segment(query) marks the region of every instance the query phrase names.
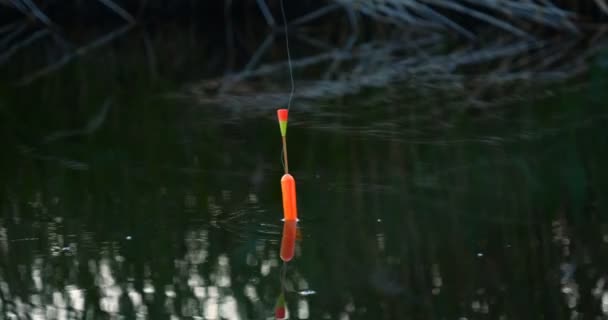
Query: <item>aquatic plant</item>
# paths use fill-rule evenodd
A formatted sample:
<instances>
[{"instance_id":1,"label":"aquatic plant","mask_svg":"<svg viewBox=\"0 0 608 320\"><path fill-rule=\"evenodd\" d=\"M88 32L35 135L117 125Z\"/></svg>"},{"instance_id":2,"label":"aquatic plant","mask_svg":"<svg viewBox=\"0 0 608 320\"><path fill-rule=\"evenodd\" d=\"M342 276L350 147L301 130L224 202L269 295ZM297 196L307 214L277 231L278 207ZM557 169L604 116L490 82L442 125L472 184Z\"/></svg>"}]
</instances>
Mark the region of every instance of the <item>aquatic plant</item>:
<instances>
[{"instance_id":1,"label":"aquatic plant","mask_svg":"<svg viewBox=\"0 0 608 320\"><path fill-rule=\"evenodd\" d=\"M307 14L287 22L301 50L292 64L298 76L296 96L301 111L319 105L319 99L332 99L374 88L382 88L395 83L423 94L441 90L452 95L468 108L484 108L505 104L517 98L531 84L541 86L545 84L576 79L589 70L589 59L606 46L604 32L584 25L585 19L574 11L562 9L550 1L537 2L523 1L436 1L402 0L372 1L335 0ZM204 81L188 86L184 96L193 96L198 103L217 103L238 109L245 108L254 114L257 106L267 106L286 103L285 88L274 85L287 74L287 62L278 57L267 59L268 52L276 50L274 45L282 45L280 29L274 28L259 44L243 68L227 74L219 80ZM275 27L278 23L263 2L259 2L269 27ZM329 16L340 23L323 26L323 16ZM320 31L302 26L320 20ZM260 79L274 79L265 86L260 86ZM499 95L499 91L509 91L509 95Z\"/></svg>"},{"instance_id":2,"label":"aquatic plant","mask_svg":"<svg viewBox=\"0 0 608 320\"><path fill-rule=\"evenodd\" d=\"M301 12L292 12L288 23L291 31L299 36L303 41L320 48L325 48L324 53L309 57L297 64L309 66L320 61L331 61L330 72L351 55L361 55L358 50L369 53L363 59L369 59L370 49L359 45L378 47L378 43L370 42L370 38L377 38L389 46L375 52L393 55L398 48L391 49L395 41L406 41L416 45L419 40L427 41L416 51L443 46L456 35L469 40L481 41L474 45L483 55L490 50L501 50L496 43L482 41L488 32L480 32L488 27L493 28L492 34L500 33L512 36L522 41L535 41L546 38L547 31L587 36L589 21L601 21L604 16L594 17L585 9L588 4L551 1L531 1L509 0L504 1L390 0L365 1L357 0L333 0L328 1L310 1L305 5L298 5L296 10L310 10L297 16ZM94 3L105 8L105 13L118 18L123 23L114 23L114 27L91 39L76 42L70 35L70 30L61 26L66 17L53 18L53 8L77 7L76 3L52 1L39 6L33 1L6 0L0 3L4 10L12 12L11 18L0 26L0 66L7 63L18 54L26 54L27 50L46 50L48 59L35 70L26 72L16 81L20 84L30 83L59 69L76 58L88 54L91 50L104 46L122 36L138 24L145 26L147 8L160 5L162 1L129 2L131 12L111 0L100 0ZM259 8L259 12L252 11L265 21L272 31L259 45L259 50L251 53L251 60L239 70L248 75L263 56L266 49L270 48L281 29L276 27L282 22L276 18L277 3L256 0L255 5ZM250 1L226 1L223 10L227 48L235 46L235 19L231 18L234 7L247 5ZM307 30L316 24L320 25L325 34L338 34L345 40L337 45L317 32ZM594 0L595 12L608 12L605 0ZM254 73L260 75L268 72L268 67L256 69ZM438 50L420 53L435 58ZM373 37L364 37L370 26ZM394 36L384 40L383 35L388 33ZM403 36L395 39L395 33ZM470 48L470 53L475 53L474 48ZM381 55L372 61L381 60ZM346 21L336 25L335 21Z\"/></svg>"}]
</instances>

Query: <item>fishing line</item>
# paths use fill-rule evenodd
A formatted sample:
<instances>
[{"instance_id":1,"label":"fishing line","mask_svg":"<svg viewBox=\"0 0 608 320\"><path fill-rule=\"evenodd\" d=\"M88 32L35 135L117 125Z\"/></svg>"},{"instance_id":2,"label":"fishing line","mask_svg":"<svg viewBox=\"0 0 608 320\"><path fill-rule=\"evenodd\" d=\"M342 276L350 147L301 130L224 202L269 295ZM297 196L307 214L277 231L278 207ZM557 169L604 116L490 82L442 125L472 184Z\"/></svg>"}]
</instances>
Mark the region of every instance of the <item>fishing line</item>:
<instances>
[{"instance_id":1,"label":"fishing line","mask_svg":"<svg viewBox=\"0 0 608 320\"><path fill-rule=\"evenodd\" d=\"M285 37L286 45L286 49L288 64L289 73L291 88L288 100L287 107L287 111L289 112L291 105L292 100L295 93L295 83L293 73L293 69L291 59L290 49L289 42L288 25L284 5L284 0L280 0L280 5L283 22L284 28ZM283 148L281 152L281 163L283 167L286 174L289 172L288 165L288 160L286 146L286 136L283 136Z\"/></svg>"},{"instance_id":2,"label":"fishing line","mask_svg":"<svg viewBox=\"0 0 608 320\"><path fill-rule=\"evenodd\" d=\"M290 51L289 42L288 27L287 20L285 12L283 0L280 0L280 4L282 16L284 27L285 38L286 44L286 49L288 61L289 74L290 76L291 90L288 101L287 108L289 111L291 104L295 91L295 81L294 81L292 65Z\"/></svg>"}]
</instances>

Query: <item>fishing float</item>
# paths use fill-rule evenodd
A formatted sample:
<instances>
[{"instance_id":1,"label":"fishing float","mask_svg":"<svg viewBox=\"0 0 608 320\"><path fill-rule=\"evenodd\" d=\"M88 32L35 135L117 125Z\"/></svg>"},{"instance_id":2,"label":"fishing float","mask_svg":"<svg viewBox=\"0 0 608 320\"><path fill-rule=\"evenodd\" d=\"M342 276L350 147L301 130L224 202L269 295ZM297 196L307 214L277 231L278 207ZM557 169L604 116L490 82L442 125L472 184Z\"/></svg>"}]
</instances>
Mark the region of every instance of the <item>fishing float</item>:
<instances>
[{"instance_id":1,"label":"fishing float","mask_svg":"<svg viewBox=\"0 0 608 320\"><path fill-rule=\"evenodd\" d=\"M295 179L289 172L288 159L286 135L287 131L288 113L288 109L277 109L277 113L282 139L283 155L283 159L285 172L281 179L281 185L283 204L284 221L291 221L289 220L297 221L298 218L297 211L296 190Z\"/></svg>"},{"instance_id":2,"label":"fishing float","mask_svg":"<svg viewBox=\"0 0 608 320\"><path fill-rule=\"evenodd\" d=\"M297 212L296 189L294 177L289 173L286 132L287 134L288 109L277 109L277 114L282 140L283 160L285 172L281 179L281 188L282 192L284 224L281 242L280 255L281 259L285 262L288 262L293 259L295 250L296 233L298 217Z\"/></svg>"}]
</instances>

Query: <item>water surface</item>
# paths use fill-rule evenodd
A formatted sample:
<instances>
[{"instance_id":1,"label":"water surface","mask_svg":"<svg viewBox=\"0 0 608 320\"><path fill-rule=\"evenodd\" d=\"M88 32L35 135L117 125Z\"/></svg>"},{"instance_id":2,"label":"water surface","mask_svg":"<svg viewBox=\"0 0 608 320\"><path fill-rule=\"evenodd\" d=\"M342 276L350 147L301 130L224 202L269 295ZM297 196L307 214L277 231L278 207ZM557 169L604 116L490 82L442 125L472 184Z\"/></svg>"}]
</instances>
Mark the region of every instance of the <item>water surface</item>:
<instances>
[{"instance_id":1,"label":"water surface","mask_svg":"<svg viewBox=\"0 0 608 320\"><path fill-rule=\"evenodd\" d=\"M415 78L325 99L308 100L305 108L294 102L289 129L290 168L298 183L299 233L295 259L286 266L285 281L287 305L292 318L307 319L579 319L605 315L608 311L606 281L608 226L603 214L606 210L608 145L606 107L607 55L598 54L589 59L589 72L575 80L546 84L528 83L514 95L507 88L486 94L486 102L510 98L499 105L481 105L459 90L429 87L429 82ZM282 226L280 140L274 104L237 105L233 100L209 101L184 94L184 88L134 72L127 56L113 70L102 72L94 57L26 87L5 86L0 104L1 117L0 314L7 319L270 319L280 291L283 264L278 257ZM284 99L287 92L280 87L275 92Z\"/></svg>"}]
</instances>

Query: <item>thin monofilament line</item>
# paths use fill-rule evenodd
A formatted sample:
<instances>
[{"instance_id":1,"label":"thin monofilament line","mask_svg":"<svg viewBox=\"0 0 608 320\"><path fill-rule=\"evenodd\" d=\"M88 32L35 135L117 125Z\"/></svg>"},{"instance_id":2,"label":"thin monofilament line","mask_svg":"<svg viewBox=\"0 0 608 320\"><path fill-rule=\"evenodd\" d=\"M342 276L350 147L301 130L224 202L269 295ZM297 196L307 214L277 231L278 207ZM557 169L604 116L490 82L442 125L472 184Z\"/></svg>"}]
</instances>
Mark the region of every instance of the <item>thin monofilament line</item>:
<instances>
[{"instance_id":1,"label":"thin monofilament line","mask_svg":"<svg viewBox=\"0 0 608 320\"><path fill-rule=\"evenodd\" d=\"M290 76L291 90L288 101L287 108L289 111L291 104L291 102L293 98L295 91L295 86L293 74L289 43L288 27L286 15L285 13L283 0L281 0L280 3L281 11L283 20L285 36L286 45L286 49L288 61L289 74Z\"/></svg>"},{"instance_id":2,"label":"thin monofilament line","mask_svg":"<svg viewBox=\"0 0 608 320\"><path fill-rule=\"evenodd\" d=\"M291 59L289 43L288 26L287 20L285 12L283 0L280 0L280 4L283 22L284 26L284 30L286 43L286 49L288 61L289 74L290 78L291 88L290 94L288 99L287 110L290 111L291 104L295 91L295 83L293 75L293 71ZM288 165L287 150L286 141L286 137L283 137L283 148L281 154L281 162L284 168L285 174L289 173Z\"/></svg>"}]
</instances>

